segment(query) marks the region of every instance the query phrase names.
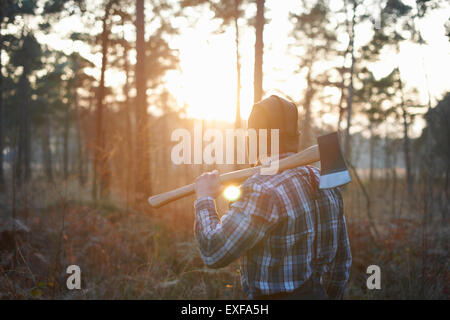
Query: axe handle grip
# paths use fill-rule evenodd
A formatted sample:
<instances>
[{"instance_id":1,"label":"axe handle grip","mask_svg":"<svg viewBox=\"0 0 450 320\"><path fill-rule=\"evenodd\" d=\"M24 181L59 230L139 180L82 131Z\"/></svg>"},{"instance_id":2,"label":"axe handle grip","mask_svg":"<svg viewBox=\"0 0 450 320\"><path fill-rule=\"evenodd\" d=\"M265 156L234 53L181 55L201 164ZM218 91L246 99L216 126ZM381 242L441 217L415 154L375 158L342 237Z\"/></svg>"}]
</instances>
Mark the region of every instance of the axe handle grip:
<instances>
[{"instance_id":1,"label":"axe handle grip","mask_svg":"<svg viewBox=\"0 0 450 320\"><path fill-rule=\"evenodd\" d=\"M316 162L320 160L319 150L317 145L314 145L300 152L288 157L278 160L279 172L288 169ZM148 201L153 208L158 208L168 203L195 193L194 183L163 193L149 197ZM240 182L252 176L259 171L261 167L257 166L258 167L253 167L222 174L219 177L221 184L225 184L235 182Z\"/></svg>"}]
</instances>

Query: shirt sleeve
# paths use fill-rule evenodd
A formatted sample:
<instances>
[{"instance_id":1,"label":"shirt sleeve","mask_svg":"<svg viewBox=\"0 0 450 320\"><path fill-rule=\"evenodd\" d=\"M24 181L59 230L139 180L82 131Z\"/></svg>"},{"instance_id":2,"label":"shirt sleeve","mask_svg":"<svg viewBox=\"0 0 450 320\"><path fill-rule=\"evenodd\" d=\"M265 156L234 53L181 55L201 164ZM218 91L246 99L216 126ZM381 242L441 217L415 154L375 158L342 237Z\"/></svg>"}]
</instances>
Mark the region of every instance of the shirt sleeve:
<instances>
[{"instance_id":1,"label":"shirt sleeve","mask_svg":"<svg viewBox=\"0 0 450 320\"><path fill-rule=\"evenodd\" d=\"M344 217L342 196L339 191L340 213L339 211L338 230L337 241L338 241L335 259L332 267L326 275L325 280L325 287L327 294L330 299L342 299L349 276L352 259L345 217Z\"/></svg>"},{"instance_id":2,"label":"shirt sleeve","mask_svg":"<svg viewBox=\"0 0 450 320\"><path fill-rule=\"evenodd\" d=\"M195 226L195 233L203 261L209 268L218 268L226 266L238 258L260 241L269 230L278 221L278 214L273 194L269 190L265 190L259 185L241 187L241 197L230 206L230 210L220 220L216 210L215 202L211 197L207 197L198 199L195 204L196 213Z\"/></svg>"}]
</instances>

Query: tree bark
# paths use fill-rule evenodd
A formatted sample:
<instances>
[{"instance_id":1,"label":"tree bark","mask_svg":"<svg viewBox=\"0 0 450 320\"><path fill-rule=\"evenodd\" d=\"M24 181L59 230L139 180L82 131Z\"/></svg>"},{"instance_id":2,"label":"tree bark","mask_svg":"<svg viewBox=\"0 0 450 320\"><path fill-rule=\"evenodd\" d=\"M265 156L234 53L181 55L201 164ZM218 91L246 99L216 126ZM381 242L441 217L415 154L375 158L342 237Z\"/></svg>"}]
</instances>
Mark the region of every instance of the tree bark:
<instances>
[{"instance_id":1,"label":"tree bark","mask_svg":"<svg viewBox=\"0 0 450 320\"><path fill-rule=\"evenodd\" d=\"M303 106L305 110L305 114L302 127L302 131L301 142L300 146L302 150L312 145L312 133L311 124L312 120L311 113L311 105L312 99L315 93L315 89L313 87L311 74L312 72L312 63L310 63L308 67L307 80L307 87L305 96Z\"/></svg>"},{"instance_id":2,"label":"tree bark","mask_svg":"<svg viewBox=\"0 0 450 320\"><path fill-rule=\"evenodd\" d=\"M142 198L146 195L151 194L150 173L150 157L148 129L147 98L146 89L147 91L146 72L146 61L144 17L144 0L136 0L136 44L137 58L135 74L136 80L136 102L137 128L136 159L137 168L136 177L136 188Z\"/></svg>"},{"instance_id":3,"label":"tree bark","mask_svg":"<svg viewBox=\"0 0 450 320\"><path fill-rule=\"evenodd\" d=\"M370 185L371 185L373 181L374 169L374 158L375 140L372 127L371 125L369 129L370 131L370 164L369 179Z\"/></svg>"},{"instance_id":4,"label":"tree bark","mask_svg":"<svg viewBox=\"0 0 450 320\"><path fill-rule=\"evenodd\" d=\"M255 51L254 74L254 102L258 102L262 99L263 91L263 40L264 18L264 0L256 0L257 10L256 15L255 32L256 30Z\"/></svg>"},{"instance_id":5,"label":"tree bark","mask_svg":"<svg viewBox=\"0 0 450 320\"><path fill-rule=\"evenodd\" d=\"M24 164L24 181L26 182L30 181L31 177L31 135L30 110L29 106L30 98L29 100L30 94L28 91L25 99L27 100L23 107L24 107L23 122L24 120L24 134L23 138L24 148L24 158L23 156ZM29 83L27 79L27 84L29 89Z\"/></svg>"},{"instance_id":6,"label":"tree bark","mask_svg":"<svg viewBox=\"0 0 450 320\"><path fill-rule=\"evenodd\" d=\"M337 131L340 132L341 130L341 125L345 110L343 106L345 97L344 99L345 92L344 94L345 86L345 80L343 76L342 81L341 88L341 94L338 106L339 115L338 118L337 127Z\"/></svg>"},{"instance_id":7,"label":"tree bark","mask_svg":"<svg viewBox=\"0 0 450 320\"><path fill-rule=\"evenodd\" d=\"M19 107L18 122L18 133L17 147L16 168L15 172L16 176L16 182L18 186L21 186L29 177L30 172L29 171L30 169L27 163L29 161L28 142L27 136L29 132L27 123L28 103L29 91L28 93L29 84L27 79L28 69L25 63L24 69L19 81L19 90L18 95L20 96L19 100L21 103Z\"/></svg>"},{"instance_id":8,"label":"tree bark","mask_svg":"<svg viewBox=\"0 0 450 320\"><path fill-rule=\"evenodd\" d=\"M413 183L411 165L410 151L409 144L410 146L410 141L408 133L408 127L409 127L407 119L407 114L405 98L403 90L403 84L402 82L399 68L397 68L398 78L399 87L401 96L401 105L403 125L403 136L404 158L406 170L406 175L408 194L412 195Z\"/></svg>"},{"instance_id":9,"label":"tree bark","mask_svg":"<svg viewBox=\"0 0 450 320\"><path fill-rule=\"evenodd\" d=\"M236 108L235 123L234 125L236 130L242 128L242 121L240 112L241 96L241 74L240 51L239 27L238 23L239 15L239 8L242 0L234 0L234 16L235 38L236 67L237 80L236 87ZM238 147L238 144L236 143L234 148L234 152L237 159L238 152L241 152ZM240 167L236 160L235 168L237 171Z\"/></svg>"},{"instance_id":10,"label":"tree bark","mask_svg":"<svg viewBox=\"0 0 450 320\"><path fill-rule=\"evenodd\" d=\"M345 66L347 58L348 53L349 53L351 48L349 43L343 57L344 59L342 66L342 69L340 73L341 77L341 83L340 87L341 93L339 102L338 106L339 114L337 126L338 133L339 132L341 131L341 125L344 115L345 109L343 106L345 99L345 75L346 71Z\"/></svg>"},{"instance_id":11,"label":"tree bark","mask_svg":"<svg viewBox=\"0 0 450 320\"><path fill-rule=\"evenodd\" d=\"M104 132L103 123L103 118L105 91L105 73L107 61L108 39L109 35L108 22L111 5L111 1L106 5L105 14L102 20L102 35L101 39L102 45L102 59L100 83L99 84L97 100L96 129L96 145L95 149L94 172L93 195L94 200L97 199L97 175L100 182L101 190L101 198L109 193L109 187L106 181L106 169L107 164L105 150Z\"/></svg>"},{"instance_id":12,"label":"tree bark","mask_svg":"<svg viewBox=\"0 0 450 320\"><path fill-rule=\"evenodd\" d=\"M396 208L396 201L397 195L396 197L397 175L396 171L397 159L397 148L396 143L392 143L394 144L392 148L391 147L392 162L392 166L391 164L392 170L392 180L393 178L392 185L393 183L392 190L392 214L394 218L399 218Z\"/></svg>"},{"instance_id":13,"label":"tree bark","mask_svg":"<svg viewBox=\"0 0 450 320\"><path fill-rule=\"evenodd\" d=\"M123 93L125 97L126 123L126 140L128 151L127 149L126 164L127 169L126 172L126 198L127 212L130 202L130 194L134 193L133 183L134 171L134 144L132 130L132 117L133 109L131 106L129 94L130 72L128 58L128 43L126 43L125 37L123 34L124 48L124 60L125 82L123 89Z\"/></svg>"},{"instance_id":14,"label":"tree bark","mask_svg":"<svg viewBox=\"0 0 450 320\"><path fill-rule=\"evenodd\" d=\"M50 117L49 112L47 109L45 114L44 117L43 136L42 143L43 158L44 168L48 183L49 182L53 182L52 159L52 157L50 145L50 138L51 134L50 129Z\"/></svg>"},{"instance_id":15,"label":"tree bark","mask_svg":"<svg viewBox=\"0 0 450 320\"><path fill-rule=\"evenodd\" d=\"M69 175L69 137L70 125L69 106L66 106L67 109L65 110L64 123L63 144L63 174L64 180L67 180Z\"/></svg>"},{"instance_id":16,"label":"tree bark","mask_svg":"<svg viewBox=\"0 0 450 320\"><path fill-rule=\"evenodd\" d=\"M85 183L86 179L84 172L84 161L83 142L83 138L81 126L81 114L78 99L78 95L77 88L75 88L74 93L74 104L75 108L76 126L77 143L78 159L78 175L79 183L82 187Z\"/></svg>"},{"instance_id":17,"label":"tree bark","mask_svg":"<svg viewBox=\"0 0 450 320\"><path fill-rule=\"evenodd\" d=\"M4 147L3 142L4 141L3 130L3 83L2 64L1 57L3 45L1 32L2 32L3 13L3 9L0 5L0 193L4 192L5 188L4 173L4 167L3 169L4 160L3 151Z\"/></svg>"},{"instance_id":18,"label":"tree bark","mask_svg":"<svg viewBox=\"0 0 450 320\"><path fill-rule=\"evenodd\" d=\"M236 59L237 84L236 101L236 111L235 124L235 128L241 128L242 124L241 125L240 107L241 85L241 69L240 60L239 37L239 28L238 24L240 0L234 0L235 8L235 14L234 18L235 32Z\"/></svg>"},{"instance_id":19,"label":"tree bark","mask_svg":"<svg viewBox=\"0 0 450 320\"><path fill-rule=\"evenodd\" d=\"M347 102L347 125L345 137L345 154L347 159L350 159L351 155L351 140L350 131L352 115L353 86L354 66L355 62L354 53L354 39L355 27L356 9L357 5L356 2L353 2L353 9L351 25L350 44L351 49L350 50L351 56L350 77L348 93Z\"/></svg>"}]
</instances>

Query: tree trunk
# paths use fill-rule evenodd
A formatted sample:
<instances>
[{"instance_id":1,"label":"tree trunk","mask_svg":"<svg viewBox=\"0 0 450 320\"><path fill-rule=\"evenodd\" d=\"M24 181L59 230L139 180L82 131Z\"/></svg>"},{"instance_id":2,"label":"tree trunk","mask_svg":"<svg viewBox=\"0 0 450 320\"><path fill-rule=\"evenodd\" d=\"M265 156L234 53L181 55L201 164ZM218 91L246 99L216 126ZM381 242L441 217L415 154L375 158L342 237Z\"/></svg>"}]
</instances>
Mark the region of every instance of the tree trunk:
<instances>
[{"instance_id":1,"label":"tree trunk","mask_svg":"<svg viewBox=\"0 0 450 320\"><path fill-rule=\"evenodd\" d=\"M234 18L235 30L235 34L236 56L236 63L237 81L236 104L235 129L243 127L242 126L241 122L240 109L241 83L241 68L240 61L239 38L239 28L238 24L240 0L234 0L235 8L235 14Z\"/></svg>"},{"instance_id":2,"label":"tree trunk","mask_svg":"<svg viewBox=\"0 0 450 320\"><path fill-rule=\"evenodd\" d=\"M69 110L69 106L66 106L67 109L65 110L64 123L63 144L63 176L64 180L67 180L69 175L69 137L70 125Z\"/></svg>"},{"instance_id":3,"label":"tree trunk","mask_svg":"<svg viewBox=\"0 0 450 320\"><path fill-rule=\"evenodd\" d=\"M384 139L384 190L387 192L390 185L390 180L392 169L392 154L394 147L394 142L389 140L388 134L386 131Z\"/></svg>"},{"instance_id":4,"label":"tree trunk","mask_svg":"<svg viewBox=\"0 0 450 320\"><path fill-rule=\"evenodd\" d=\"M345 75L346 71L345 66L347 58L348 53L351 51L350 42L343 56L344 60L342 65L342 69L340 73L341 77L341 83L340 87L341 93L339 102L338 106L339 116L338 118L337 129L339 133L341 130L341 125L344 115L345 109L343 106L345 99Z\"/></svg>"},{"instance_id":5,"label":"tree trunk","mask_svg":"<svg viewBox=\"0 0 450 320\"><path fill-rule=\"evenodd\" d=\"M49 182L53 182L52 162L52 158L50 144L50 135L51 137L50 128L50 117L49 112L50 111L46 110L46 114L44 116L43 136L42 143L42 149L44 168L48 183Z\"/></svg>"},{"instance_id":6,"label":"tree trunk","mask_svg":"<svg viewBox=\"0 0 450 320\"><path fill-rule=\"evenodd\" d=\"M19 90L18 95L20 96L19 101L21 101L21 105L19 106L18 123L18 133L17 147L16 168L15 172L16 176L16 182L19 187L27 180L27 173L29 179L30 169L27 164L29 160L29 153L27 150L27 141L28 127L27 123L28 103L29 91L28 93L29 84L27 79L28 69L26 65L24 65L24 69L19 81Z\"/></svg>"},{"instance_id":7,"label":"tree trunk","mask_svg":"<svg viewBox=\"0 0 450 320\"><path fill-rule=\"evenodd\" d=\"M450 164L448 161L447 164L445 178L445 192L447 200L448 202L450 198L449 189L449 182L450 168Z\"/></svg>"},{"instance_id":8,"label":"tree trunk","mask_svg":"<svg viewBox=\"0 0 450 320\"><path fill-rule=\"evenodd\" d=\"M374 166L374 156L375 140L372 127L371 125L369 129L370 131L370 162L369 181L371 187L373 182Z\"/></svg>"},{"instance_id":9,"label":"tree trunk","mask_svg":"<svg viewBox=\"0 0 450 320\"><path fill-rule=\"evenodd\" d=\"M84 174L84 162L83 141L81 125L81 118L80 109L78 101L78 97L77 88L75 88L74 95L75 114L76 120L76 128L78 156L78 172L79 184L83 187L86 181L86 178Z\"/></svg>"},{"instance_id":10,"label":"tree trunk","mask_svg":"<svg viewBox=\"0 0 450 320\"><path fill-rule=\"evenodd\" d=\"M5 190L4 171L3 167L4 161L3 151L4 147L3 143L4 139L3 134L3 82L2 66L2 62L0 58L0 193L3 193ZM2 46L2 36L1 34L2 30L1 25L3 21L3 8L0 8L0 56L1 58L3 44Z\"/></svg>"},{"instance_id":11,"label":"tree trunk","mask_svg":"<svg viewBox=\"0 0 450 320\"><path fill-rule=\"evenodd\" d=\"M344 93L345 89L345 80L343 76L342 81L341 88L341 94L338 106L339 115L337 125L337 131L340 132L341 130L341 125L345 110L343 106L345 97Z\"/></svg>"},{"instance_id":12,"label":"tree trunk","mask_svg":"<svg viewBox=\"0 0 450 320\"><path fill-rule=\"evenodd\" d=\"M312 133L311 124L312 120L311 113L311 104L315 91L313 87L311 75L312 69L312 64L308 65L307 83L307 87L303 105L305 112L302 128L301 144L300 145L301 150L305 149L312 145Z\"/></svg>"},{"instance_id":13,"label":"tree trunk","mask_svg":"<svg viewBox=\"0 0 450 320\"><path fill-rule=\"evenodd\" d=\"M137 166L136 179L136 188L139 193L140 197L145 197L145 195L151 194L150 173L150 157L148 129L147 99L146 64L145 38L144 17L144 0L136 0L136 44L137 58L135 74L136 80L136 105L137 125L136 162Z\"/></svg>"},{"instance_id":14,"label":"tree trunk","mask_svg":"<svg viewBox=\"0 0 450 320\"><path fill-rule=\"evenodd\" d=\"M254 82L254 102L258 102L262 99L263 91L263 72L262 68L263 64L263 40L264 18L264 0L256 0L257 9L256 16L255 28L256 34L255 47Z\"/></svg>"},{"instance_id":15,"label":"tree trunk","mask_svg":"<svg viewBox=\"0 0 450 320\"><path fill-rule=\"evenodd\" d=\"M14 153L18 152L15 158L15 163L16 161L15 167L16 185L20 187L23 183L23 164L24 142L24 119L23 113L24 115L24 106L22 105L18 107L20 108L17 123L17 131L16 135L19 135L16 139L16 147Z\"/></svg>"},{"instance_id":16,"label":"tree trunk","mask_svg":"<svg viewBox=\"0 0 450 320\"><path fill-rule=\"evenodd\" d=\"M240 112L241 96L241 75L240 52L239 27L238 23L239 15L239 7L241 3L241 0L234 0L234 16L235 38L236 65L237 78L236 89L236 108L235 123L234 125L236 130L242 128L242 121ZM243 151L238 148L237 142L234 147L234 152L237 160L238 156L238 153ZM238 164L236 159L235 167L236 171L242 167Z\"/></svg>"},{"instance_id":17,"label":"tree trunk","mask_svg":"<svg viewBox=\"0 0 450 320\"><path fill-rule=\"evenodd\" d=\"M159 137L160 142L158 143L157 148L161 150L161 157L153 158L153 161L161 168L159 176L158 181L165 181L165 188L169 188L169 182L175 180L175 178L171 174L173 170L170 170L171 163L170 158L170 139L167 138L171 135L169 134L170 126L169 122L171 116L169 112L165 112L168 110L168 104L169 92L166 91L161 94L161 103L165 111L161 119L161 133Z\"/></svg>"},{"instance_id":18,"label":"tree trunk","mask_svg":"<svg viewBox=\"0 0 450 320\"><path fill-rule=\"evenodd\" d=\"M134 155L132 127L132 117L133 109L131 106L129 94L130 73L128 59L128 45L125 41L125 37L123 35L124 45L124 60L125 82L123 89L123 93L125 97L126 123L126 141L127 145L126 166L127 167L126 174L126 200L127 210L130 203L130 194L134 193L133 183L134 171Z\"/></svg>"},{"instance_id":19,"label":"tree trunk","mask_svg":"<svg viewBox=\"0 0 450 320\"><path fill-rule=\"evenodd\" d=\"M355 62L354 53L354 43L355 25L356 9L357 5L356 2L353 2L353 9L351 27L350 41L351 53L350 79L348 92L347 103L347 125L345 139L345 154L347 159L350 159L351 155L351 143L350 138L351 140L350 132L352 113L353 87L354 66Z\"/></svg>"},{"instance_id":20,"label":"tree trunk","mask_svg":"<svg viewBox=\"0 0 450 320\"><path fill-rule=\"evenodd\" d=\"M111 3L107 3L105 10L105 14L102 21L102 35L101 39L102 45L102 59L100 83L99 84L97 100L96 135L95 160L94 161L94 172L93 195L94 201L97 197L97 182L96 184L97 175L101 188L101 197L107 195L109 191L106 182L106 169L107 164L105 152L104 129L103 126L103 115L105 92L105 74L107 59L108 39L109 35L108 24L109 14Z\"/></svg>"},{"instance_id":21,"label":"tree trunk","mask_svg":"<svg viewBox=\"0 0 450 320\"><path fill-rule=\"evenodd\" d=\"M29 106L30 98L29 100L30 94L28 91L26 98L27 102L24 106L25 110L23 115L24 125L24 155L23 159L24 161L24 181L29 182L31 178L31 135L30 110Z\"/></svg>"},{"instance_id":22,"label":"tree trunk","mask_svg":"<svg viewBox=\"0 0 450 320\"><path fill-rule=\"evenodd\" d=\"M406 175L408 194L411 195L412 193L413 183L411 166L410 149L409 147L410 143L408 132L407 112L406 107L405 98L403 90L403 84L402 82L399 68L397 68L399 88L400 88L401 100L402 117L403 123L403 134L404 156L406 171Z\"/></svg>"},{"instance_id":23,"label":"tree trunk","mask_svg":"<svg viewBox=\"0 0 450 320\"><path fill-rule=\"evenodd\" d=\"M392 166L391 164L392 170L392 179L393 177L392 185L393 183L392 190L392 209L393 217L395 218L399 218L396 208L396 196L397 176L396 172L397 156L397 147L395 142L392 148L391 147L392 162Z\"/></svg>"}]
</instances>

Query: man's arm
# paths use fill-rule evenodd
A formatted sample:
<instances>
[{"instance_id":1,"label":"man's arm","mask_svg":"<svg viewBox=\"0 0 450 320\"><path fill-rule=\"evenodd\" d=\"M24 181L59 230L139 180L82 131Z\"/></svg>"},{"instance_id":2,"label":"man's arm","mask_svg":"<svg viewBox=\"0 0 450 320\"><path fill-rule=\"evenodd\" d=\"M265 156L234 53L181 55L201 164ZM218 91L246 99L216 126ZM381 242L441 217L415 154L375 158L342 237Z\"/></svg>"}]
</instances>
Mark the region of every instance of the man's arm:
<instances>
[{"instance_id":1,"label":"man's arm","mask_svg":"<svg viewBox=\"0 0 450 320\"><path fill-rule=\"evenodd\" d=\"M325 287L327 294L330 299L342 299L347 281L348 281L352 259L349 241L347 231L346 221L344 216L342 195L340 191L336 192L339 198L339 209L337 243L337 249L333 267L329 271L325 278Z\"/></svg>"},{"instance_id":2,"label":"man's arm","mask_svg":"<svg viewBox=\"0 0 450 320\"><path fill-rule=\"evenodd\" d=\"M278 218L278 214L273 195L266 190L262 190L260 186L243 186L241 189L242 194L240 199L232 204L230 210L223 216L221 222L217 213L214 199L210 196L199 197L195 204L196 212L195 229L195 233L203 260L208 267L215 268L224 267L240 257L262 239L268 230L274 225Z\"/></svg>"}]
</instances>

